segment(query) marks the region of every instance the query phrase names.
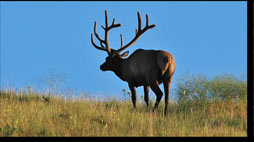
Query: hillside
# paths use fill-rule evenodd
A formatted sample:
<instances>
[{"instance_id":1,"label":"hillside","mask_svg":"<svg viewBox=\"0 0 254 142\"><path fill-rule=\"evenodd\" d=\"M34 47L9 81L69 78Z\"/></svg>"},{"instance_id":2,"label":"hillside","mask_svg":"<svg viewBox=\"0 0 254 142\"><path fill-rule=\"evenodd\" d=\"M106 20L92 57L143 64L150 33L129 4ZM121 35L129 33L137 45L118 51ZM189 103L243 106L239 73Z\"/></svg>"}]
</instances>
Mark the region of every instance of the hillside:
<instances>
[{"instance_id":1,"label":"hillside","mask_svg":"<svg viewBox=\"0 0 254 142\"><path fill-rule=\"evenodd\" d=\"M101 101L97 101L86 98L75 98L68 100L58 97L51 97L44 94L37 94L33 92L28 92L25 94L21 92L2 90L0 93L0 136L247 136L247 100L208 101L204 103L200 102L189 102L174 104L170 103L168 114L165 118L163 114L164 101L160 103L159 108L157 112L152 113L152 106L147 110L143 101L137 103L137 110L134 110L130 101L119 101L115 100Z\"/></svg>"}]
</instances>

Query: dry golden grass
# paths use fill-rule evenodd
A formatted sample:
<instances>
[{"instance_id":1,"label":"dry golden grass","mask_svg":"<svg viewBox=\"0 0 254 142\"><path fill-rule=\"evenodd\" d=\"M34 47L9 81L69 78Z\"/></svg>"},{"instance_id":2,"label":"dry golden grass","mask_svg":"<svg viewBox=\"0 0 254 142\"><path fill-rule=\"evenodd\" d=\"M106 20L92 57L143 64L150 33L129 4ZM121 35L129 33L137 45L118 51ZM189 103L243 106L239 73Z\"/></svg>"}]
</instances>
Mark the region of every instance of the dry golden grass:
<instances>
[{"instance_id":1,"label":"dry golden grass","mask_svg":"<svg viewBox=\"0 0 254 142\"><path fill-rule=\"evenodd\" d=\"M134 110L130 101L123 102L115 100L101 101L97 101L86 98L66 100L59 97L50 97L48 101L39 94L32 92L26 94L19 92L4 90L0 92L0 136L240 136L247 137L247 100L229 101L194 102L188 102L180 104L170 104L167 117L163 115L164 102L161 102L157 112L152 113L152 105L147 111L145 104L140 102L137 103L137 110Z\"/></svg>"}]
</instances>

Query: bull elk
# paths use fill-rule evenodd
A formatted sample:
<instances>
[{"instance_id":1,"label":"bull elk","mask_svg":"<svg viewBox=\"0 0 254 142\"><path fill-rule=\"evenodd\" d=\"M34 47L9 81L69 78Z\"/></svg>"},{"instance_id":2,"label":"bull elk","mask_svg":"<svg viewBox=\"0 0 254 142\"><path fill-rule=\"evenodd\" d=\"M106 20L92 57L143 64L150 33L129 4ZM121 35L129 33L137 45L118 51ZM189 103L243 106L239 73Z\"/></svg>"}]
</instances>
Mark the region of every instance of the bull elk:
<instances>
[{"instance_id":1,"label":"bull elk","mask_svg":"<svg viewBox=\"0 0 254 142\"><path fill-rule=\"evenodd\" d=\"M101 46L96 45L93 38L93 33L91 33L91 40L92 44L96 49L104 51L108 53L106 60L99 68L103 71L113 71L122 81L127 81L132 95L132 102L135 109L136 107L136 87L140 86L144 86L144 99L148 108L149 104L149 86L156 95L156 102L154 106L153 111L157 108L161 99L163 94L159 86L163 81L165 96L165 107L164 114L166 115L167 111L167 107L169 102L169 91L175 69L175 61L172 55L166 51L160 50L150 50L138 49L134 51L135 52L128 57L129 58L123 59L128 55L129 51L127 51L120 55L120 53L135 43L142 34L146 32L146 31L155 27L155 25L149 25L149 18L146 14L146 25L142 30L141 18L140 14L141 13L137 12L138 18L138 29L136 29L136 33L134 38L126 45L123 44L123 37L120 33L121 43L121 47L116 50L111 48L108 39L108 33L111 29L116 28L121 26L121 24L115 24L115 18L110 26L108 25L107 10L105 10L105 26L101 26L105 31L105 36L103 40L97 33L96 29L96 20L94 23L94 34L99 41Z\"/></svg>"}]
</instances>

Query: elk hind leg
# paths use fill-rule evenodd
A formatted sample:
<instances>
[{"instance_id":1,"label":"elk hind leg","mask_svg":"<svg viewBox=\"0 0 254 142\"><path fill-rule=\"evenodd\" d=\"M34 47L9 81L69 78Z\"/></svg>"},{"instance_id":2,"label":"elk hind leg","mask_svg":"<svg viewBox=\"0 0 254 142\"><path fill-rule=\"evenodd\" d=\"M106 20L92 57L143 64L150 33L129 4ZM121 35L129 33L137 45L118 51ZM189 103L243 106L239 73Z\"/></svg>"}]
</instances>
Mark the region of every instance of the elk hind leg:
<instances>
[{"instance_id":1,"label":"elk hind leg","mask_svg":"<svg viewBox=\"0 0 254 142\"><path fill-rule=\"evenodd\" d=\"M156 83L155 83L150 86L152 90L156 95L156 102L154 106L153 111L154 113L154 111L158 106L163 94L159 87L159 85L157 81Z\"/></svg>"},{"instance_id":2,"label":"elk hind leg","mask_svg":"<svg viewBox=\"0 0 254 142\"><path fill-rule=\"evenodd\" d=\"M171 76L163 81L164 90L165 96L165 106L164 115L167 115L167 109L169 102L169 91L171 84L173 76L171 74Z\"/></svg>"},{"instance_id":3,"label":"elk hind leg","mask_svg":"<svg viewBox=\"0 0 254 142\"><path fill-rule=\"evenodd\" d=\"M166 117L167 113L167 110L169 102L169 90L172 82L174 71L172 73L167 75L168 76L164 76L163 83L164 90L165 96L165 108L164 113Z\"/></svg>"}]
</instances>

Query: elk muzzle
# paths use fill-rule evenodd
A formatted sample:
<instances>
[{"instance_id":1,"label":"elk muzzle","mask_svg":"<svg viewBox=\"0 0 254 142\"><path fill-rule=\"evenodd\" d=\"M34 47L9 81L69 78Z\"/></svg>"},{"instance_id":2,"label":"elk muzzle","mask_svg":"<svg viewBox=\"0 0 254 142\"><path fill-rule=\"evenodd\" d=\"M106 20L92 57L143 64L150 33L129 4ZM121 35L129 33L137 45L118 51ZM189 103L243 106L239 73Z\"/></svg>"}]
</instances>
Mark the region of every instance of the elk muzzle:
<instances>
[{"instance_id":1,"label":"elk muzzle","mask_svg":"<svg viewBox=\"0 0 254 142\"><path fill-rule=\"evenodd\" d=\"M100 68L102 71L106 71L105 64L102 64L100 67Z\"/></svg>"}]
</instances>

